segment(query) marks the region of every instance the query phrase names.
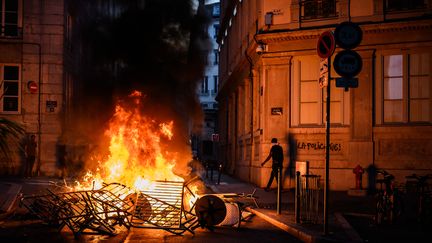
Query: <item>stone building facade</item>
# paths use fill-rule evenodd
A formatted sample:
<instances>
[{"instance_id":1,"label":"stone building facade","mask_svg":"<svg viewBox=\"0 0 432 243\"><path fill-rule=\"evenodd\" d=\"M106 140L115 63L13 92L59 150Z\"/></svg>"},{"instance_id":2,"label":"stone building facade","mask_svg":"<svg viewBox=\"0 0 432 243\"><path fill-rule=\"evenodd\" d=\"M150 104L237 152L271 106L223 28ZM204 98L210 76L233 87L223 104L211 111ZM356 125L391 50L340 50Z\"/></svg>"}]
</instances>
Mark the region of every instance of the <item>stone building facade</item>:
<instances>
[{"instance_id":1,"label":"stone building facade","mask_svg":"<svg viewBox=\"0 0 432 243\"><path fill-rule=\"evenodd\" d=\"M219 19L220 9L218 0L211 0L209 1L204 1L206 11L209 18L209 22L207 26L207 30L208 38L210 43L204 76L198 89L198 95L204 115L203 123L199 130L200 132L194 139L192 146L195 154L200 160L207 161L212 161L214 162L218 160L217 141L218 143L217 114L218 105L215 99L218 91L219 75L218 71L219 63L219 53L217 49L218 45L216 40L219 29Z\"/></svg>"},{"instance_id":2,"label":"stone building facade","mask_svg":"<svg viewBox=\"0 0 432 243\"><path fill-rule=\"evenodd\" d=\"M62 114L64 105L68 102L65 97L64 54L65 22L64 5L63 1L51 0L44 1L30 0L1 0L1 7L0 64L0 74L3 85L0 93L4 96L0 101L0 116L14 121L23 125L27 134L35 134L38 142L38 154L35 168L40 174L53 175L57 173L56 164L56 147L62 131ZM1 161L2 174L19 174L22 167L22 159L19 153L15 161Z\"/></svg>"},{"instance_id":3,"label":"stone building facade","mask_svg":"<svg viewBox=\"0 0 432 243\"><path fill-rule=\"evenodd\" d=\"M395 175L398 182L404 182L404 176L413 173L422 174L431 173L432 169L432 41L432 1L416 1L368 0L364 1L332 0L312 1L288 0L228 1L221 1L221 28L219 34L220 61L219 118L221 155L229 172L245 180L264 187L271 170L270 166L262 168L260 164L268 154L271 138L277 137L285 151L284 172L284 187L294 187L293 183L296 161L309 161L309 173L324 176L325 154L326 89L320 88L318 81L320 73L320 59L317 54L318 37L325 31L334 31L336 26L342 22L351 21L359 25L363 34L362 42L355 50L362 58L363 67L358 77L358 88L351 88L347 91L336 87L334 79L330 82L331 87L330 118L330 189L346 190L355 186L353 170L359 164L369 173L374 168L384 169ZM331 78L338 78L331 65ZM369 181L365 179L362 186L368 186ZM343 49L337 46L335 54Z\"/></svg>"}]
</instances>

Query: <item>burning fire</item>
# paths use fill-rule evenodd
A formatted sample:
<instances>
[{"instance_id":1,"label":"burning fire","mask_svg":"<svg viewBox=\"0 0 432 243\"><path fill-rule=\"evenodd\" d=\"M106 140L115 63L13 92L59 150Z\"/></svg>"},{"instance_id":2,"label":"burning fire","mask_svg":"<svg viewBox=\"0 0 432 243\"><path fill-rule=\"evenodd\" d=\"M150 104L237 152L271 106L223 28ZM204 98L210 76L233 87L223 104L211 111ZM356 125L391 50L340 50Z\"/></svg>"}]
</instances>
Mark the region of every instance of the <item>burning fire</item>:
<instances>
[{"instance_id":1,"label":"burning fire","mask_svg":"<svg viewBox=\"0 0 432 243\"><path fill-rule=\"evenodd\" d=\"M140 106L142 103L142 94L135 90L129 97L133 99L134 107L130 108L117 104L114 114L109 123L109 128L105 131L105 135L110 139L109 152L109 156L102 161L98 161L99 165L96 171L88 172L81 182L77 182L76 190L99 189L103 183L118 182L137 190L152 189L152 181L160 180L177 181L183 181L183 179L171 172L176 162L176 153L169 152L167 149L167 144L174 136L173 132L174 122L170 121L161 123L141 113Z\"/></svg>"}]
</instances>

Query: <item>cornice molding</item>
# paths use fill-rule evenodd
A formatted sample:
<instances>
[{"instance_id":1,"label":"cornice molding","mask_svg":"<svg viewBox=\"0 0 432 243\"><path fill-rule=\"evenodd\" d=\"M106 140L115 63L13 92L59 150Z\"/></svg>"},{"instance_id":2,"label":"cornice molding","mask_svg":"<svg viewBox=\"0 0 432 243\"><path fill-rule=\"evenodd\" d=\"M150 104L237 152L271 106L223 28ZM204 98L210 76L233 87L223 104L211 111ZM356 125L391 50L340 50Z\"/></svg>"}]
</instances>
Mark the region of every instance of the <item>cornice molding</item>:
<instances>
[{"instance_id":1,"label":"cornice molding","mask_svg":"<svg viewBox=\"0 0 432 243\"><path fill-rule=\"evenodd\" d=\"M406 22L380 23L376 24L366 24L360 25L363 31L364 35L370 34L393 33L402 32L419 31L423 31L432 30L432 21L421 21L415 22L416 21ZM300 30L287 30L282 32L274 33L262 33L257 35L257 40L261 41L268 44L269 43L291 41L305 40L309 40L318 38L323 31L330 30L334 30L334 28L318 28L320 29Z\"/></svg>"}]
</instances>

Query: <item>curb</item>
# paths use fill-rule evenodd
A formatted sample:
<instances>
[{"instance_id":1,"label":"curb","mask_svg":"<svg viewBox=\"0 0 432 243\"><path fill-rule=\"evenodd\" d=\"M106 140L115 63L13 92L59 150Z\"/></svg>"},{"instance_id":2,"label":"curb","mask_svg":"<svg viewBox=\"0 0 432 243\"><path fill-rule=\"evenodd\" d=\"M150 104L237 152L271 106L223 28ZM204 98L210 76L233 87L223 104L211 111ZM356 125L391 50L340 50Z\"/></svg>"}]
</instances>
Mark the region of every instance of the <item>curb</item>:
<instances>
[{"instance_id":1,"label":"curb","mask_svg":"<svg viewBox=\"0 0 432 243\"><path fill-rule=\"evenodd\" d=\"M246 210L252 213L268 222L273 225L288 233L294 237L304 242L313 243L319 242L319 238L313 235L306 233L303 231L291 225L283 223L261 212L250 207L246 207ZM214 192L219 193L219 191L216 186L212 185L208 185Z\"/></svg>"},{"instance_id":2,"label":"curb","mask_svg":"<svg viewBox=\"0 0 432 243\"><path fill-rule=\"evenodd\" d=\"M275 226L283 230L293 236L304 242L307 242L314 243L319 241L320 237L316 237L315 235L309 234L295 227L295 226L283 223L261 212L250 207L246 207L246 210L265 220Z\"/></svg>"},{"instance_id":3,"label":"curb","mask_svg":"<svg viewBox=\"0 0 432 243\"><path fill-rule=\"evenodd\" d=\"M350 242L361 243L359 242L364 242L357 232L356 232L345 218L342 213L337 212L335 215L336 219L342 227L347 235L350 237Z\"/></svg>"},{"instance_id":4,"label":"curb","mask_svg":"<svg viewBox=\"0 0 432 243\"><path fill-rule=\"evenodd\" d=\"M7 183L10 187L1 197L5 198L0 208L0 213L8 213L12 208L18 198L19 193L21 192L22 186L17 184L11 183Z\"/></svg>"}]
</instances>

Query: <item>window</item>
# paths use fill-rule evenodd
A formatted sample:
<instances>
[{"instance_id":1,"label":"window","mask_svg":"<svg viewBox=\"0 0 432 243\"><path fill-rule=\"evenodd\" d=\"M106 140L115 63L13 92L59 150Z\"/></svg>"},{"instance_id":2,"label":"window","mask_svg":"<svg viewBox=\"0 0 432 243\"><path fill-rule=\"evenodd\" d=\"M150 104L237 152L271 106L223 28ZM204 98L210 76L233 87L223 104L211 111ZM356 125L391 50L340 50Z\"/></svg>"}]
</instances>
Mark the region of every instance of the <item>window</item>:
<instances>
[{"instance_id":1,"label":"window","mask_svg":"<svg viewBox=\"0 0 432 243\"><path fill-rule=\"evenodd\" d=\"M220 25L218 24L214 24L216 25L213 25L214 30L214 34L213 38L216 39L217 39L217 36L219 31Z\"/></svg>"},{"instance_id":2,"label":"window","mask_svg":"<svg viewBox=\"0 0 432 243\"><path fill-rule=\"evenodd\" d=\"M214 60L213 64L216 65L219 63L219 53L217 49L215 49L214 52Z\"/></svg>"},{"instance_id":3,"label":"window","mask_svg":"<svg viewBox=\"0 0 432 243\"><path fill-rule=\"evenodd\" d=\"M304 0L299 2L300 3L301 13L301 19L307 20L312 19L326 18L335 17L337 16L336 9L336 0Z\"/></svg>"},{"instance_id":4,"label":"window","mask_svg":"<svg viewBox=\"0 0 432 243\"><path fill-rule=\"evenodd\" d=\"M1 81L0 98L1 111L6 113L9 112L13 112L15 113L19 111L19 106L20 84L20 75L19 66L9 65L0 66L0 72L2 79Z\"/></svg>"},{"instance_id":5,"label":"window","mask_svg":"<svg viewBox=\"0 0 432 243\"><path fill-rule=\"evenodd\" d=\"M20 35L21 20L20 18L21 10L20 12L21 6L21 0L0 0L1 26L0 36L3 37L16 37Z\"/></svg>"},{"instance_id":6,"label":"window","mask_svg":"<svg viewBox=\"0 0 432 243\"><path fill-rule=\"evenodd\" d=\"M383 55L380 61L381 65L380 84L377 88L377 94L379 102L377 104L377 113L378 111L377 124L403 123L420 123L431 122L431 74L430 76L432 58L430 53L423 53L393 54L387 55Z\"/></svg>"},{"instance_id":7,"label":"window","mask_svg":"<svg viewBox=\"0 0 432 243\"><path fill-rule=\"evenodd\" d=\"M218 77L219 76L215 75L213 77L214 83L213 92L215 95L218 91Z\"/></svg>"},{"instance_id":8,"label":"window","mask_svg":"<svg viewBox=\"0 0 432 243\"><path fill-rule=\"evenodd\" d=\"M293 58L293 74L292 91L291 124L294 126L322 126L325 124L326 116L326 88L320 88L318 83L319 71L319 58L316 56L302 56ZM349 124L349 92L344 92L344 89L335 87L335 82L331 81L331 88L330 103L331 115L330 120L332 124L336 124L345 125Z\"/></svg>"},{"instance_id":9,"label":"window","mask_svg":"<svg viewBox=\"0 0 432 243\"><path fill-rule=\"evenodd\" d=\"M220 8L219 4L214 4L213 7L212 12L212 16L215 17L219 17L220 15Z\"/></svg>"},{"instance_id":10,"label":"window","mask_svg":"<svg viewBox=\"0 0 432 243\"><path fill-rule=\"evenodd\" d=\"M201 84L201 94L208 94L208 76L205 76Z\"/></svg>"}]
</instances>

